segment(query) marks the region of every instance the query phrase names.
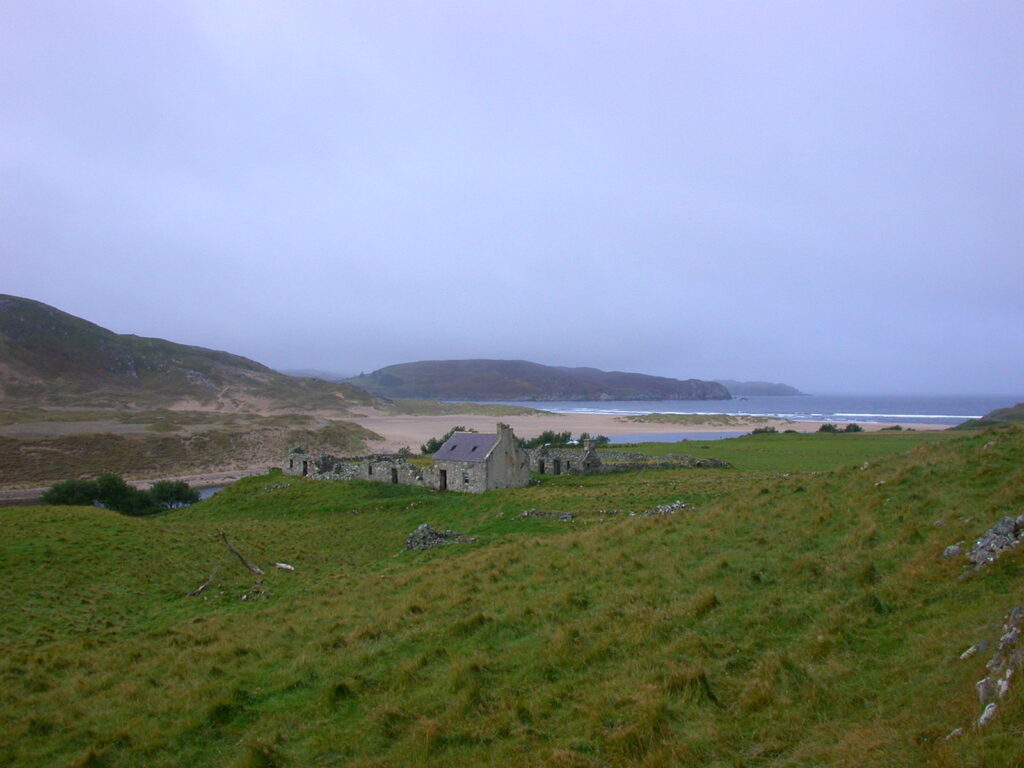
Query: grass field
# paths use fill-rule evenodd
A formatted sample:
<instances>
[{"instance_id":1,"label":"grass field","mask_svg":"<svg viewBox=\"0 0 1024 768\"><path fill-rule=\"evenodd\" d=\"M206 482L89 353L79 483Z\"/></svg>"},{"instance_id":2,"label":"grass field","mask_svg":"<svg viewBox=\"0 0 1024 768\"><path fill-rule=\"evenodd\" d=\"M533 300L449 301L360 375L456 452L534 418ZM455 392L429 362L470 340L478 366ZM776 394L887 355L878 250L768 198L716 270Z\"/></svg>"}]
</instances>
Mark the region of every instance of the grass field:
<instances>
[{"instance_id":1,"label":"grass field","mask_svg":"<svg viewBox=\"0 0 1024 768\"><path fill-rule=\"evenodd\" d=\"M943 546L977 537L1002 515L1024 513L1024 429L996 433L768 436L709 444L735 468L655 470L585 477L546 477L528 488L470 496L379 484L308 481L276 474L244 480L192 508L138 520L91 508L14 508L0 510L0 723L0 764L15 766L819 766L1020 766L1023 691L1012 688L994 721L981 730L970 728L980 710L974 689L989 655L957 659L968 645L996 639L1003 614L1024 599L1024 560L1018 550L965 581L960 562L940 559ZM402 552L405 536L422 522L459 531L475 539L426 552ZM602 514L601 510L639 511L677 499L693 507L669 518ZM214 535L219 532L268 572L260 579L242 567ZM577 512L574 523L517 517L530 508ZM212 574L212 585L197 597L187 595ZM957 726L966 728L960 739L942 739ZM656 444L648 451L684 452Z\"/></svg>"},{"instance_id":2,"label":"grass field","mask_svg":"<svg viewBox=\"0 0 1024 768\"><path fill-rule=\"evenodd\" d=\"M940 431L902 432L881 431L850 434L802 433L752 434L733 439L704 441L690 440L673 443L648 443L632 445L615 445L616 449L646 453L652 456L679 454L722 459L731 462L736 468L781 472L807 472L828 470L905 452L923 445L947 441L958 436L955 432Z\"/></svg>"}]
</instances>

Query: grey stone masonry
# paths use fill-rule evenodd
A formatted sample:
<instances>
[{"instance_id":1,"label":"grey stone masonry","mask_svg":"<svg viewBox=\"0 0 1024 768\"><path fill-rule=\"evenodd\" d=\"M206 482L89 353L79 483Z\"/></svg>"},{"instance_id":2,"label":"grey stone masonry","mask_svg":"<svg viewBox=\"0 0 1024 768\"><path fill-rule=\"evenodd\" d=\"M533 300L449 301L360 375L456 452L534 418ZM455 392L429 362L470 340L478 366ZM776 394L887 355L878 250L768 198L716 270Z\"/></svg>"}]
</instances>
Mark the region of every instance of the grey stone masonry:
<instances>
[{"instance_id":1,"label":"grey stone masonry","mask_svg":"<svg viewBox=\"0 0 1024 768\"><path fill-rule=\"evenodd\" d=\"M351 480L358 479L374 482L419 486L440 490L467 492L480 492L500 488L513 488L527 486L529 479L528 456L519 446L511 427L499 423L497 433L493 435L474 435L467 441L478 446L478 451L472 451L470 460L452 461L442 459L444 447L434 456L433 466L419 466L398 455L378 454L368 456L339 458L326 454L311 455L297 447L287 454L281 470L288 475L309 477L313 479ZM453 437L457 442L470 433L457 433Z\"/></svg>"},{"instance_id":2,"label":"grey stone masonry","mask_svg":"<svg viewBox=\"0 0 1024 768\"><path fill-rule=\"evenodd\" d=\"M593 473L599 471L602 463L600 457L594 447L594 440L585 440L581 446L544 446L528 451L531 471L541 474L561 475L565 474L576 475Z\"/></svg>"}]
</instances>

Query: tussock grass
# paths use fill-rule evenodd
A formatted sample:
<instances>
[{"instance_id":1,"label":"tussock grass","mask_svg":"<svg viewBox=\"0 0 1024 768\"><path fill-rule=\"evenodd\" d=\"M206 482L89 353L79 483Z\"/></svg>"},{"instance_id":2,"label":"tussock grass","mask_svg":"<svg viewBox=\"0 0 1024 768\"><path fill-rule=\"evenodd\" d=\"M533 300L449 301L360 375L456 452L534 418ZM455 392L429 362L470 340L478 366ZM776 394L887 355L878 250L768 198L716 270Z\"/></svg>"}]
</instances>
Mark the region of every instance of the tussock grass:
<instances>
[{"instance_id":1,"label":"tussock grass","mask_svg":"<svg viewBox=\"0 0 1024 768\"><path fill-rule=\"evenodd\" d=\"M770 434L752 434L728 440L706 441L693 440L674 443L645 443L633 445L616 445L617 449L642 452L655 456L670 454L682 454L700 457L708 456L728 461L736 467L752 470L793 473L831 470L845 466L853 466L885 456L895 455L921 446L957 438L957 433L946 431L924 431L920 432L870 432L851 434L788 433Z\"/></svg>"},{"instance_id":2,"label":"tussock grass","mask_svg":"<svg viewBox=\"0 0 1024 768\"><path fill-rule=\"evenodd\" d=\"M380 437L368 429L347 421L327 421L322 424L311 424L311 417L295 414L270 417L247 416L234 419L220 415L149 412L145 434L96 433L34 438L0 437L0 475L5 483L41 484L111 471L131 478L156 477L229 468L276 464L290 448L300 445L312 451L358 453L365 450L365 440Z\"/></svg>"},{"instance_id":3,"label":"tussock grass","mask_svg":"<svg viewBox=\"0 0 1024 768\"><path fill-rule=\"evenodd\" d=\"M1016 551L965 581L959 564L939 557L945 544L974 538L1004 514L1018 514L1024 503L1024 436L1019 432L961 436L815 475L774 477L775 470L656 470L593 477L543 478L537 486L474 496L379 484L292 480L291 488L268 491L268 477L246 479L195 507L140 520L95 509L41 507L0 510L0 684L0 763L13 766L92 765L115 766L363 766L1019 765L1024 690L1012 690L989 727L946 743L941 737L978 717L974 681L983 676L984 654L959 662L960 651L979 640L994 641L1005 609L1024 600L1024 558ZM425 552L401 552L406 534L425 521L478 539ZM673 517L602 516L601 509L635 511L682 498L696 507ZM213 535L219 530L266 571L260 587ZM528 507L576 511L575 523L517 518ZM198 598L185 596L219 566L216 582ZM273 562L292 563L295 573L273 569Z\"/></svg>"}]
</instances>

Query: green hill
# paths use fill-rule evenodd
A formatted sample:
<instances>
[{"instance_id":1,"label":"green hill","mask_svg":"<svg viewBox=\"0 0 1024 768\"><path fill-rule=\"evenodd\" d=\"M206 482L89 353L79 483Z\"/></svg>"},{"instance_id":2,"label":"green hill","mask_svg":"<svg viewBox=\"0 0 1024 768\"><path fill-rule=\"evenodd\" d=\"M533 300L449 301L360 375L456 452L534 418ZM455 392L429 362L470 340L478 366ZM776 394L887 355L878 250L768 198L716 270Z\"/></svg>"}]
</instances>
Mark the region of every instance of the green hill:
<instances>
[{"instance_id":1,"label":"green hill","mask_svg":"<svg viewBox=\"0 0 1024 768\"><path fill-rule=\"evenodd\" d=\"M969 420L953 428L970 430L991 427L1018 424L1024 422L1024 402L1016 405L993 410L979 419Z\"/></svg>"},{"instance_id":2,"label":"green hill","mask_svg":"<svg viewBox=\"0 0 1024 768\"><path fill-rule=\"evenodd\" d=\"M1018 548L966 579L963 557L943 559L943 548L961 539L969 544L1003 515L1018 515L1024 505L1024 429L991 433L889 434L869 444L862 435L786 436L788 450L772 459L768 439L731 442L733 470L675 469L583 477L545 477L532 487L473 496L378 484L319 482L273 475L245 480L197 506L151 518L126 518L94 507L0 509L0 681L0 764L11 766L541 766L1020 766L1024 687L1016 681L985 728L972 727L981 710L975 687L995 649L1008 608L1024 603L1024 553ZM402 552L405 536L422 523L460 531L473 538L426 552ZM678 499L691 506L672 516L629 515ZM221 531L265 576L250 574L214 534ZM575 521L519 516L527 508L576 512ZM871 459L880 439L891 441L886 458Z\"/></svg>"},{"instance_id":3,"label":"green hill","mask_svg":"<svg viewBox=\"0 0 1024 768\"><path fill-rule=\"evenodd\" d=\"M319 407L343 410L350 405L371 403L375 399L353 386L310 378L293 378L276 372L252 360L228 353L156 339L115 333L37 301L0 294L0 394L4 405L71 405L79 407L162 407L182 405L220 410L294 409Z\"/></svg>"},{"instance_id":4,"label":"green hill","mask_svg":"<svg viewBox=\"0 0 1024 768\"><path fill-rule=\"evenodd\" d=\"M730 399L729 391L719 383L694 379L682 380L636 373L608 372L593 368L570 368L549 366L519 360L447 360L407 363L389 366L348 380L352 384L386 397L446 400L497 400L548 401L571 400L687 400Z\"/></svg>"}]
</instances>

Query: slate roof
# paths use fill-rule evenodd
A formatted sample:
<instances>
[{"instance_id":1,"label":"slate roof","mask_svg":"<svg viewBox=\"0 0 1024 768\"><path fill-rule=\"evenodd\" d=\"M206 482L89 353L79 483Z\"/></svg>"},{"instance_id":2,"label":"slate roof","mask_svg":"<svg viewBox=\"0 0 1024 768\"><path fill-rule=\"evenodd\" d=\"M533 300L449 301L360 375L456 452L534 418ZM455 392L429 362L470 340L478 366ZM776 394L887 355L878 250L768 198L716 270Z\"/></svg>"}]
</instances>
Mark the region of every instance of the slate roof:
<instances>
[{"instance_id":1,"label":"slate roof","mask_svg":"<svg viewBox=\"0 0 1024 768\"><path fill-rule=\"evenodd\" d=\"M457 432L450 437L433 456L434 460L469 461L484 461L487 455L497 442L498 434L484 434Z\"/></svg>"}]
</instances>

